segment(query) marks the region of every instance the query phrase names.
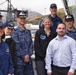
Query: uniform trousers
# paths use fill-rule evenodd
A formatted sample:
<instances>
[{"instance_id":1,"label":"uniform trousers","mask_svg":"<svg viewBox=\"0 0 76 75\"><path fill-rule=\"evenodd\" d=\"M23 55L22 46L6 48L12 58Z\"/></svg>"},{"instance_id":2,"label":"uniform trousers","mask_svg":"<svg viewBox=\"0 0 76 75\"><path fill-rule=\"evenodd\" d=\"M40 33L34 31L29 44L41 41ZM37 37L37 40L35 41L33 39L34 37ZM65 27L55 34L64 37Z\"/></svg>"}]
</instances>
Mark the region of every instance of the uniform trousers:
<instances>
[{"instance_id":1,"label":"uniform trousers","mask_svg":"<svg viewBox=\"0 0 76 75\"><path fill-rule=\"evenodd\" d=\"M60 67L52 65L52 75L67 75L70 68L71 67Z\"/></svg>"},{"instance_id":2,"label":"uniform trousers","mask_svg":"<svg viewBox=\"0 0 76 75\"><path fill-rule=\"evenodd\" d=\"M15 69L16 71L15 70L15 75L34 75L34 73L33 68L31 63L27 63L24 67L24 65L17 65L17 68Z\"/></svg>"}]
</instances>

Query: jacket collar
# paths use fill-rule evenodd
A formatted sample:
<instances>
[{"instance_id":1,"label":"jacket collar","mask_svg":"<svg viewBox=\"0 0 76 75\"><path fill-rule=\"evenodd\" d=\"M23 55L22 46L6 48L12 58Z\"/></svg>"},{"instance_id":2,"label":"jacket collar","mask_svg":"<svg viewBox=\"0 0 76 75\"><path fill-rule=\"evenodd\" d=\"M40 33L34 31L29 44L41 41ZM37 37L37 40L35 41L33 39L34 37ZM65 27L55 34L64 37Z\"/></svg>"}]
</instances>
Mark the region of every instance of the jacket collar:
<instances>
[{"instance_id":1,"label":"jacket collar","mask_svg":"<svg viewBox=\"0 0 76 75\"><path fill-rule=\"evenodd\" d=\"M16 28L20 31L26 31L24 30L19 26ZM26 29L26 28L25 27L25 29Z\"/></svg>"}]
</instances>

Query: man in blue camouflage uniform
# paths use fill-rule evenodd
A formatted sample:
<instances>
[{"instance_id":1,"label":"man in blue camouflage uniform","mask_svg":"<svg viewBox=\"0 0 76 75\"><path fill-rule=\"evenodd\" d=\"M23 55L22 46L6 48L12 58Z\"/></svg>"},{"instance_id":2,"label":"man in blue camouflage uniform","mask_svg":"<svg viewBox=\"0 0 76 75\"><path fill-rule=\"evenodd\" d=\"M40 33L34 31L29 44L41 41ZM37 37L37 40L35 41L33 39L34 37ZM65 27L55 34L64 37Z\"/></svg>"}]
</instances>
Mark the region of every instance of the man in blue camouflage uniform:
<instances>
[{"instance_id":1,"label":"man in blue camouflage uniform","mask_svg":"<svg viewBox=\"0 0 76 75\"><path fill-rule=\"evenodd\" d=\"M24 27L26 20L26 13L24 12L18 12L17 17L17 19L16 19L18 23L18 26L15 30L14 28L13 35L12 36L16 43L17 53L17 64L16 75L34 75L32 63L31 57L33 50L32 41L31 34L30 30L29 30Z\"/></svg>"},{"instance_id":2,"label":"man in blue camouflage uniform","mask_svg":"<svg viewBox=\"0 0 76 75\"><path fill-rule=\"evenodd\" d=\"M76 28L74 26L74 19L73 15L69 14L70 15L66 15L65 17L66 29L66 34L76 40Z\"/></svg>"}]
</instances>

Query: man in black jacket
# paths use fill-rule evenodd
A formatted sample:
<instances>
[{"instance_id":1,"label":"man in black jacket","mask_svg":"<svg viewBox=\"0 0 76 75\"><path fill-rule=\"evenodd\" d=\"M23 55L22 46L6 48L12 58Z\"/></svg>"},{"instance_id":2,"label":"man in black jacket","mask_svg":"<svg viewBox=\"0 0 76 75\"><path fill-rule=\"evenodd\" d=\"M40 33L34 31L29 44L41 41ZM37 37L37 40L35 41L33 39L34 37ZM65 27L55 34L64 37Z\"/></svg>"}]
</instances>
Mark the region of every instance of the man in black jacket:
<instances>
[{"instance_id":1,"label":"man in black jacket","mask_svg":"<svg viewBox=\"0 0 76 75\"><path fill-rule=\"evenodd\" d=\"M7 43L8 44L11 55L12 60L14 65L14 72L16 68L17 55L16 50L15 43L12 37L11 37L13 29L14 29L14 24L12 22L8 21L9 22L5 22L4 24L5 30L4 28L5 34L5 39L4 39ZM14 74L15 75L15 71Z\"/></svg>"}]
</instances>

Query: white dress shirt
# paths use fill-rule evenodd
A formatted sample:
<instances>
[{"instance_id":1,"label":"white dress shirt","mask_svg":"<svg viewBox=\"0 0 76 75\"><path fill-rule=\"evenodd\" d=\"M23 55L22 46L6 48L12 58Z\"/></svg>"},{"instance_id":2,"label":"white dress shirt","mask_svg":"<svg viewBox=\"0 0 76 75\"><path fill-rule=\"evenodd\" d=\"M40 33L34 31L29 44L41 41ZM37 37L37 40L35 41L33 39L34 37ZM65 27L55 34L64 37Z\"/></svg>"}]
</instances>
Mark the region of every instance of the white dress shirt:
<instances>
[{"instance_id":1,"label":"white dress shirt","mask_svg":"<svg viewBox=\"0 0 76 75\"><path fill-rule=\"evenodd\" d=\"M76 44L75 40L66 35L61 39L59 39L58 36L51 41L48 46L46 56L46 68L48 73L51 72L52 72L51 67L51 61L53 61L53 65L60 67L66 67L70 66L69 72L75 73L74 72L74 71L76 68Z\"/></svg>"}]
</instances>

